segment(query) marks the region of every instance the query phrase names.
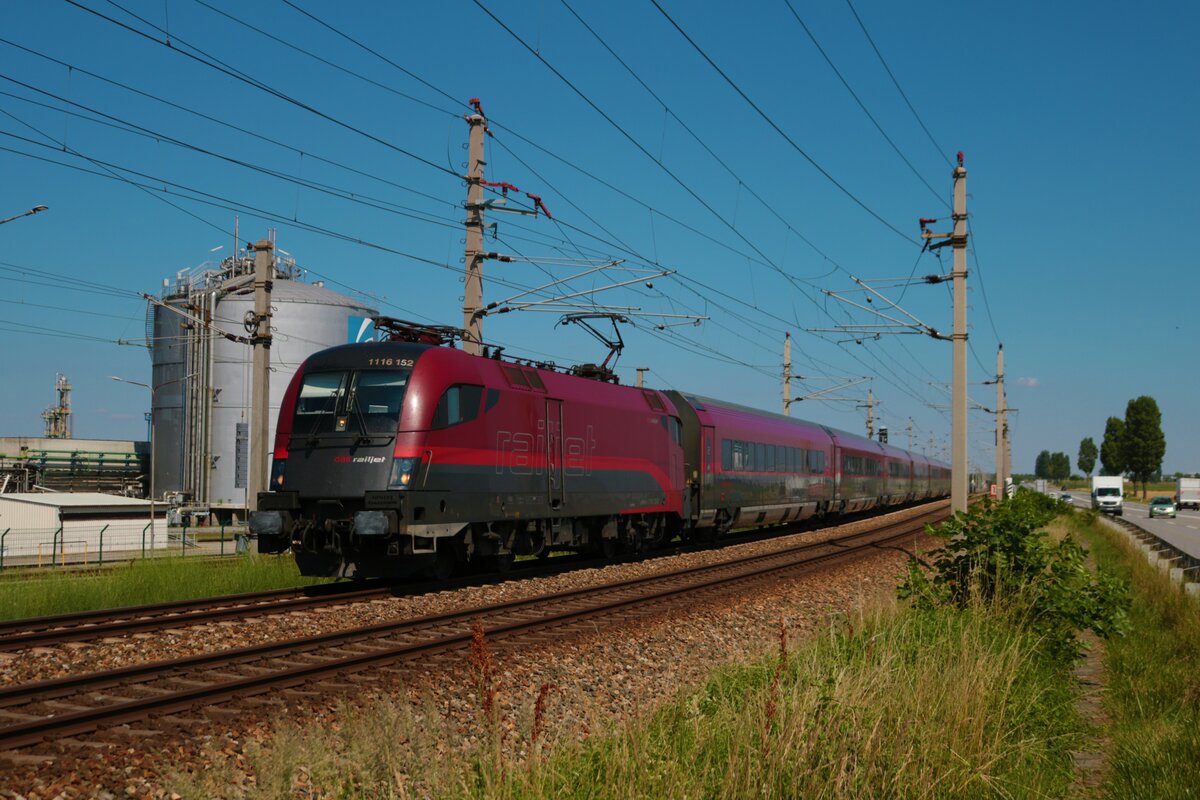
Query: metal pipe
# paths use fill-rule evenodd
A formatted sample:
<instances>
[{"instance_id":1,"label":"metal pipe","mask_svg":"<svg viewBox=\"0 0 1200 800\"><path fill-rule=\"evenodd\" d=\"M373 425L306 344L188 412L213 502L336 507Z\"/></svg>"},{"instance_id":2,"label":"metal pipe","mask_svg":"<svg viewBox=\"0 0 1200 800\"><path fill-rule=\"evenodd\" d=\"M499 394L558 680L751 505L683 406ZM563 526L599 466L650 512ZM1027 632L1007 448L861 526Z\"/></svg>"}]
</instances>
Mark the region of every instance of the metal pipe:
<instances>
[{"instance_id":1,"label":"metal pipe","mask_svg":"<svg viewBox=\"0 0 1200 800\"><path fill-rule=\"evenodd\" d=\"M110 525L106 524L100 531L99 536L99 543L98 566L103 567L103 549L104 533Z\"/></svg>"},{"instance_id":2,"label":"metal pipe","mask_svg":"<svg viewBox=\"0 0 1200 800\"><path fill-rule=\"evenodd\" d=\"M11 530L11 528L7 528L0 536L0 570L3 570L4 559L6 550L4 542L8 534Z\"/></svg>"}]
</instances>

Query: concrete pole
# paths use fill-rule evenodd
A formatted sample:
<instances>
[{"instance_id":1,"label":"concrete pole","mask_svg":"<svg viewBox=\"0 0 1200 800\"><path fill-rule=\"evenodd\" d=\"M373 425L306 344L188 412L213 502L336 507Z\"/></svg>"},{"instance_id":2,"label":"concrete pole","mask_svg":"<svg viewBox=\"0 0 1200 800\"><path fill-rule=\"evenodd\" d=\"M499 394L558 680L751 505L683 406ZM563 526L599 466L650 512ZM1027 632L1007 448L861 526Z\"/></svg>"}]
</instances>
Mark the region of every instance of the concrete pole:
<instances>
[{"instance_id":1,"label":"concrete pole","mask_svg":"<svg viewBox=\"0 0 1200 800\"><path fill-rule=\"evenodd\" d=\"M480 355L482 350L482 318L479 313L483 307L483 264L484 188L482 184L484 176L484 139L486 128L486 119L479 113L466 116L466 120L470 125L467 180L465 264L466 268L464 295L463 351L469 354Z\"/></svg>"},{"instance_id":2,"label":"concrete pole","mask_svg":"<svg viewBox=\"0 0 1200 800\"><path fill-rule=\"evenodd\" d=\"M874 439L874 428L873 409L874 405L873 390L869 389L866 407L867 411L866 425L867 439Z\"/></svg>"},{"instance_id":3,"label":"concrete pole","mask_svg":"<svg viewBox=\"0 0 1200 800\"><path fill-rule=\"evenodd\" d=\"M1009 433L1007 421L1007 411L1006 413L1006 420L1004 432L1005 436L1005 473L1007 477L1012 477L1012 457L1011 440L1009 437Z\"/></svg>"},{"instance_id":4,"label":"concrete pole","mask_svg":"<svg viewBox=\"0 0 1200 800\"><path fill-rule=\"evenodd\" d=\"M968 442L967 437L967 269L966 257L967 237L966 171L963 165L963 156L960 151L954 172L953 229L951 244L953 251L953 366L952 385L951 508L953 512L966 511L968 496L967 465Z\"/></svg>"},{"instance_id":5,"label":"concrete pole","mask_svg":"<svg viewBox=\"0 0 1200 800\"><path fill-rule=\"evenodd\" d=\"M783 374L783 416L790 416L791 391L790 390L791 366L791 347L790 332L785 332Z\"/></svg>"},{"instance_id":6,"label":"concrete pole","mask_svg":"<svg viewBox=\"0 0 1200 800\"><path fill-rule=\"evenodd\" d=\"M997 406L995 459L996 463L996 478L998 497L1003 498L1006 474L1006 454L1007 450L1006 437L1006 402L1004 380L1004 361L1003 344L999 345L997 356Z\"/></svg>"},{"instance_id":7,"label":"concrete pole","mask_svg":"<svg viewBox=\"0 0 1200 800\"><path fill-rule=\"evenodd\" d=\"M260 240L252 246L255 253L254 289L255 293L255 325L252 335L253 353L250 428L250 467L248 501L248 510L257 510L258 494L268 489L268 453L273 445L269 440L270 420L269 391L271 332L271 293L274 276L273 243L268 240Z\"/></svg>"},{"instance_id":8,"label":"concrete pole","mask_svg":"<svg viewBox=\"0 0 1200 800\"><path fill-rule=\"evenodd\" d=\"M644 388L644 374L650 368L644 368L640 367L636 368L637 374L637 388Z\"/></svg>"},{"instance_id":9,"label":"concrete pole","mask_svg":"<svg viewBox=\"0 0 1200 800\"><path fill-rule=\"evenodd\" d=\"M156 390L153 384L153 370L149 388L151 399L149 445L150 453L149 497L151 545L152 549L155 545L155 537L156 533L155 526L155 468L156 464L155 451L155 440L153 434L154 411L156 403Z\"/></svg>"}]
</instances>

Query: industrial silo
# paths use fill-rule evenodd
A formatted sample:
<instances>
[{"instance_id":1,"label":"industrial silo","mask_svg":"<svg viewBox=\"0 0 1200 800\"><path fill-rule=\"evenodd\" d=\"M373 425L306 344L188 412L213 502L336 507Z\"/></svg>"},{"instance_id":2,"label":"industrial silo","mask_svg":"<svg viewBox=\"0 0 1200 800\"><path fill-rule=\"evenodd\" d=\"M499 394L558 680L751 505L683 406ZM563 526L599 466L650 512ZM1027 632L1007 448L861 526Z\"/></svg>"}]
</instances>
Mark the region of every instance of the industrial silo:
<instances>
[{"instance_id":1,"label":"industrial silo","mask_svg":"<svg viewBox=\"0 0 1200 800\"><path fill-rule=\"evenodd\" d=\"M252 255L243 253L240 258L228 258L215 267L205 266L180 274L164 294L163 302L186 312L186 317L156 305L153 324L155 473L156 493L162 497L176 491L185 510L211 511L226 520L246 506L250 454L249 430L252 347L223 337L220 332L246 336L243 320L254 304ZM270 449L280 402L292 375L307 356L321 349L355 340L362 334L363 322L378 313L363 302L325 288L320 282L306 283L292 261L277 257L271 298L273 342L270 355Z\"/></svg>"},{"instance_id":2,"label":"industrial silo","mask_svg":"<svg viewBox=\"0 0 1200 800\"><path fill-rule=\"evenodd\" d=\"M354 340L350 333L352 320L360 320L376 313L358 301L315 284L292 281L276 281L271 295L273 335L270 357L270 433L267 446L272 442L281 400L291 378L302 362L315 351ZM218 508L240 508L245 507L249 468L248 431L250 417L251 347L221 339L215 342L214 371L214 397L212 421L212 473L209 488L209 505ZM217 304L218 321L241 321L254 306L254 291L248 288L225 296Z\"/></svg>"}]
</instances>

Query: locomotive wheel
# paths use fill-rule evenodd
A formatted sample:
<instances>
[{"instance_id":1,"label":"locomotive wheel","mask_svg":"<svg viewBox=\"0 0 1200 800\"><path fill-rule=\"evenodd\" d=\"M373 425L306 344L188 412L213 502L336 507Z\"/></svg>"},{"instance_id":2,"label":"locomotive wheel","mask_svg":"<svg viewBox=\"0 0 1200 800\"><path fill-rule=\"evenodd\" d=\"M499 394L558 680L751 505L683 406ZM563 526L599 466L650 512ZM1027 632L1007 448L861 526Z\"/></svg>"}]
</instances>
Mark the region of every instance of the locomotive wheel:
<instances>
[{"instance_id":1,"label":"locomotive wheel","mask_svg":"<svg viewBox=\"0 0 1200 800\"><path fill-rule=\"evenodd\" d=\"M498 573L505 574L511 572L515 561L515 553L510 552L497 554L495 557L495 568Z\"/></svg>"},{"instance_id":2,"label":"locomotive wheel","mask_svg":"<svg viewBox=\"0 0 1200 800\"><path fill-rule=\"evenodd\" d=\"M618 553L619 549L619 543L617 538L602 538L601 543L601 549L604 558L608 560L614 559Z\"/></svg>"},{"instance_id":3,"label":"locomotive wheel","mask_svg":"<svg viewBox=\"0 0 1200 800\"><path fill-rule=\"evenodd\" d=\"M453 575L457 566L453 548L447 547L438 550L434 557L429 569L431 578L437 581L448 581Z\"/></svg>"}]
</instances>

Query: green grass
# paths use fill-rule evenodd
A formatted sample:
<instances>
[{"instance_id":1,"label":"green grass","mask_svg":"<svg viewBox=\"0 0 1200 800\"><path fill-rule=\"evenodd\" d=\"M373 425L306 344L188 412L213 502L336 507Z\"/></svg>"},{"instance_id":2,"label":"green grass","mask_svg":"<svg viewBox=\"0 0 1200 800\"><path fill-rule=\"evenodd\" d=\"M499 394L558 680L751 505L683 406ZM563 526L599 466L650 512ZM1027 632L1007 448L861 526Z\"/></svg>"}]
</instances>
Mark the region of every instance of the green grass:
<instances>
[{"instance_id":1,"label":"green grass","mask_svg":"<svg viewBox=\"0 0 1200 800\"><path fill-rule=\"evenodd\" d=\"M843 621L819 639L787 654L719 670L701 689L680 694L650 718L576 744L565 740L551 750L531 736L537 717L532 696L517 720L489 721L477 712L486 733L476 747L461 749L463 730L443 721L439 709L398 699L340 709L336 727L280 722L269 745L248 748L249 765L258 779L250 797L287 798L301 786L322 797L554 798L796 798L923 797L949 798L1065 796L1074 777L1070 755L1088 736L1075 710L1075 690L1066 664L1046 659L1035 636L1006 620L1002 609L973 608L933 613L888 610ZM216 765L197 775L178 775L173 789L189 797L227 793L235 766L218 756ZM464 675L464 695L474 684Z\"/></svg>"},{"instance_id":2,"label":"green grass","mask_svg":"<svg viewBox=\"0 0 1200 800\"><path fill-rule=\"evenodd\" d=\"M1169 582L1164 573L1151 565L1119 535L1088 522L1087 515L1077 515L1077 527L1089 540L1098 563L1131 581L1133 605L1130 611L1132 634L1107 643L1106 663L1109 684L1106 705L1111 718L1112 747L1104 796L1112 798L1151 797L1157 798L1196 797L1198 793L1195 777L1200 758L1200 602Z\"/></svg>"},{"instance_id":3,"label":"green grass","mask_svg":"<svg viewBox=\"0 0 1200 800\"><path fill-rule=\"evenodd\" d=\"M39 573L36 581L27 572L24 579L0 580L0 618L11 619L206 597L328 582L322 578L307 578L300 576L293 560L287 557L249 555L216 562L191 558L157 558L132 561L99 574L83 575L66 572L50 575Z\"/></svg>"}]
</instances>

